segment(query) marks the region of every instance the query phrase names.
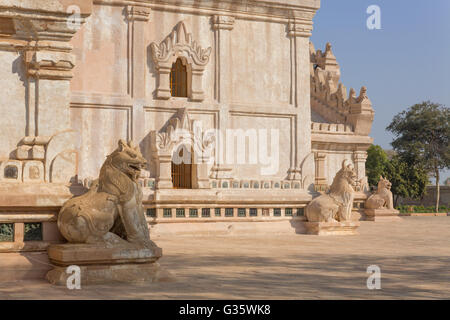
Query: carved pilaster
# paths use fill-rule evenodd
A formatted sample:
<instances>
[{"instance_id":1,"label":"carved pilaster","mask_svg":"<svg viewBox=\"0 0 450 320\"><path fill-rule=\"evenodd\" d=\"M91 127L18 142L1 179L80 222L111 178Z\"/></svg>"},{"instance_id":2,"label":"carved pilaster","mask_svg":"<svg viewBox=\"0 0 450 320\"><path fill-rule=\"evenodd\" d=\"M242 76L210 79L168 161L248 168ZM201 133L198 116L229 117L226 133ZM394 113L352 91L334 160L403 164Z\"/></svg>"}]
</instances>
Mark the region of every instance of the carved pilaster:
<instances>
[{"instance_id":1,"label":"carved pilaster","mask_svg":"<svg viewBox=\"0 0 450 320\"><path fill-rule=\"evenodd\" d=\"M310 70L310 48L309 39L312 29L312 21L315 11L302 11L296 12L296 16L290 20L287 26L287 35L290 39L291 59L291 91L290 102L293 107L297 108L296 112L297 114L293 120L292 131L293 129L292 137L294 145L289 173L290 178L297 178L301 176L298 171L299 163L311 153L311 132L310 125L311 121L310 92L310 74L304 70Z\"/></svg>"},{"instance_id":2,"label":"carved pilaster","mask_svg":"<svg viewBox=\"0 0 450 320\"><path fill-rule=\"evenodd\" d=\"M130 58L128 60L128 92L134 99L132 114L132 125L131 140L141 141L145 135L145 130L143 122L141 120L144 116L143 106L146 95L146 56L145 31L149 21L151 12L150 8L132 5L127 5L125 11L126 16L128 23L128 54Z\"/></svg>"},{"instance_id":3,"label":"carved pilaster","mask_svg":"<svg viewBox=\"0 0 450 320\"><path fill-rule=\"evenodd\" d=\"M358 181L362 179L366 176L365 167L365 165L367 157L367 152L365 151L355 151L353 154L353 160L355 164L356 174L357 172L357 177Z\"/></svg>"},{"instance_id":4,"label":"carved pilaster","mask_svg":"<svg viewBox=\"0 0 450 320\"><path fill-rule=\"evenodd\" d=\"M215 47L215 100L222 105L219 114L219 129L221 139L217 139L216 156L216 162L212 170L211 177L216 178L225 178L230 179L232 169L226 166L222 163L225 157L227 151L223 139L226 135L225 131L228 126L229 116L229 103L231 99L231 88L230 84L232 80L231 49L231 32L234 27L235 19L233 16L219 15L212 16L212 27L214 31Z\"/></svg>"},{"instance_id":5,"label":"carved pilaster","mask_svg":"<svg viewBox=\"0 0 450 320\"><path fill-rule=\"evenodd\" d=\"M233 16L216 15L212 17L212 26L214 31L215 41L215 97L218 102L225 103L229 102L230 96L231 70L230 55L231 57L231 36L230 31L233 29L235 20Z\"/></svg>"},{"instance_id":6,"label":"carved pilaster","mask_svg":"<svg viewBox=\"0 0 450 320\"><path fill-rule=\"evenodd\" d=\"M316 191L325 191L327 187L326 168L326 154L324 153L316 153L315 156L315 187Z\"/></svg>"}]
</instances>

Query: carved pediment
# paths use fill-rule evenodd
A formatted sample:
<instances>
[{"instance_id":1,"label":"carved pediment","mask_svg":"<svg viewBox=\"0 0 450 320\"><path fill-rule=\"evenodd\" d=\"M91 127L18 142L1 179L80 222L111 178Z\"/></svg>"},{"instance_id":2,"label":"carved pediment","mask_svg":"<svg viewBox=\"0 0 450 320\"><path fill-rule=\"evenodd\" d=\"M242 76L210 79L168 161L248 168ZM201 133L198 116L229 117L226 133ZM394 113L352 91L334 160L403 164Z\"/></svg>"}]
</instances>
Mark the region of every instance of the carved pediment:
<instances>
[{"instance_id":1,"label":"carved pediment","mask_svg":"<svg viewBox=\"0 0 450 320\"><path fill-rule=\"evenodd\" d=\"M191 125L188 113L185 107L184 109L179 109L177 113L170 119L165 127L159 132L157 134L156 138L157 148L161 150L169 147L172 143L177 141L181 138L180 135L187 134L191 133Z\"/></svg>"},{"instance_id":2,"label":"carved pediment","mask_svg":"<svg viewBox=\"0 0 450 320\"><path fill-rule=\"evenodd\" d=\"M191 59L194 64L201 66L205 66L209 61L209 59L212 49L211 47L204 49L193 39L191 34L189 34L183 21L180 21L176 26L170 35L167 36L160 44L154 43L151 44L152 58L157 65L163 62L168 62L174 56L186 56Z\"/></svg>"},{"instance_id":3,"label":"carved pediment","mask_svg":"<svg viewBox=\"0 0 450 320\"><path fill-rule=\"evenodd\" d=\"M197 154L202 154L206 151L210 151L214 144L215 140L215 133L210 131L204 132L200 121L191 121L187 109L183 108L178 110L178 112L170 119L165 127L161 131L156 134L156 146L157 150L167 150L172 149L175 144L182 142L187 142L191 144Z\"/></svg>"}]
</instances>

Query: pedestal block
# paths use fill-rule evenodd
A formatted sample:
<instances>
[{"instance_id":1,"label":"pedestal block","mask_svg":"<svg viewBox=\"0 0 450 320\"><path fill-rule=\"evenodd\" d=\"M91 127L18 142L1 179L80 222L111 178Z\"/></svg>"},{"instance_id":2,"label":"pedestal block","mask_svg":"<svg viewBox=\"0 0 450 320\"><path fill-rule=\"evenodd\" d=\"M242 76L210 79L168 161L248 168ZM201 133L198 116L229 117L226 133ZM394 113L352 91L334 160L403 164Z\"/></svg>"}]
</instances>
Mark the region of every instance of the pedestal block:
<instances>
[{"instance_id":1,"label":"pedestal block","mask_svg":"<svg viewBox=\"0 0 450 320\"><path fill-rule=\"evenodd\" d=\"M377 222L384 221L399 221L403 220L399 217L399 211L394 209L390 209L382 208L380 209L365 209L364 212L366 216L366 220L369 221L373 221Z\"/></svg>"},{"instance_id":2,"label":"pedestal block","mask_svg":"<svg viewBox=\"0 0 450 320\"><path fill-rule=\"evenodd\" d=\"M306 229L306 234L319 235L356 235L359 233L355 230L360 226L360 223L356 221L349 222L305 222L304 225Z\"/></svg>"},{"instance_id":3,"label":"pedestal block","mask_svg":"<svg viewBox=\"0 0 450 320\"><path fill-rule=\"evenodd\" d=\"M48 252L49 260L52 264L55 267L47 273L46 277L49 282L53 284L66 286L68 278L73 275L73 271L68 270L68 266L78 266L80 270L81 285L98 284L147 282L168 281L173 279L171 275L167 272L162 270L160 266L156 261L162 256L162 249L156 246L151 248L125 247L120 247L110 248L100 245L78 244L49 245Z\"/></svg>"}]
</instances>

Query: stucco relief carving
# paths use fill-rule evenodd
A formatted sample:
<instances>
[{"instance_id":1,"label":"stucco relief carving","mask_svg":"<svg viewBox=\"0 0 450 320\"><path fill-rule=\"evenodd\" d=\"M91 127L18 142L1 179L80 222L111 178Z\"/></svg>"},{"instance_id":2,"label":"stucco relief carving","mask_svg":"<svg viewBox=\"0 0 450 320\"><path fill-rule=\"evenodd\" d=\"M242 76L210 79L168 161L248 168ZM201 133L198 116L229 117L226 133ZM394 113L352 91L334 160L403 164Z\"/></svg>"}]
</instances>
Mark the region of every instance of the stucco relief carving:
<instances>
[{"instance_id":1,"label":"stucco relief carving","mask_svg":"<svg viewBox=\"0 0 450 320\"><path fill-rule=\"evenodd\" d=\"M166 150L171 151L176 143L180 142L185 139L189 138L188 136L191 131L191 126L189 116L187 111L183 108L178 111L176 115L169 120L165 128L160 132L156 133L156 146L158 150Z\"/></svg>"},{"instance_id":2,"label":"stucco relief carving","mask_svg":"<svg viewBox=\"0 0 450 320\"><path fill-rule=\"evenodd\" d=\"M146 22L149 20L149 16L151 11L150 8L142 7L141 6L127 5L126 8L126 16L129 21L142 21Z\"/></svg>"},{"instance_id":3,"label":"stucco relief carving","mask_svg":"<svg viewBox=\"0 0 450 320\"><path fill-rule=\"evenodd\" d=\"M157 150L165 150L169 152L173 151L175 146L181 143L187 143L191 144L196 154L203 154L212 147L215 140L215 135L210 132L203 132L200 121L191 121L187 110L187 108L179 109L177 114L169 120L167 125L163 131L156 133L156 144Z\"/></svg>"},{"instance_id":4,"label":"stucco relief carving","mask_svg":"<svg viewBox=\"0 0 450 320\"><path fill-rule=\"evenodd\" d=\"M181 108L177 112L159 132L155 131L151 132L151 140L152 160L156 168L157 177L156 178L158 188L172 188L171 175L171 165L173 154L180 145L185 145L192 149L193 153L192 164L196 166L197 176L193 184L195 188L210 188L207 166L210 163L215 144L215 136L214 131L206 130L205 132L202 127L201 121L191 121L187 108Z\"/></svg>"},{"instance_id":5,"label":"stucco relief carving","mask_svg":"<svg viewBox=\"0 0 450 320\"><path fill-rule=\"evenodd\" d=\"M167 36L162 42L158 44L154 42L150 45L152 57L156 67L158 77L158 81L156 93L156 97L162 99L168 99L171 97L170 86L170 73L172 65L178 57L184 59L188 67L188 77L190 77L190 88L188 88L188 95L191 100L196 101L200 101L204 100L204 94L202 82L203 71L208 63L212 49L211 46L205 49L194 40L192 36L188 31L183 21L180 21L176 26L170 35Z\"/></svg>"}]
</instances>

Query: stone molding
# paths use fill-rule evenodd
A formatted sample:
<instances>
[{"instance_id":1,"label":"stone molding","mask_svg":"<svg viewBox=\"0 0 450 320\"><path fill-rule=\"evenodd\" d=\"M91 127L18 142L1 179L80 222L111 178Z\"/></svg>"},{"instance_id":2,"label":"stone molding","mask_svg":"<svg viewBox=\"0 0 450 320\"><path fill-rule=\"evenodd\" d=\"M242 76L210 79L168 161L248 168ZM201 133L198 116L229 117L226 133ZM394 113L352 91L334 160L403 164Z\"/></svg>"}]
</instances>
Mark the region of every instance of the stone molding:
<instances>
[{"instance_id":1,"label":"stone molding","mask_svg":"<svg viewBox=\"0 0 450 320\"><path fill-rule=\"evenodd\" d=\"M151 9L150 9L146 7L133 5L127 5L126 8L126 17L128 21L139 21L148 22L150 18Z\"/></svg>"},{"instance_id":2,"label":"stone molding","mask_svg":"<svg viewBox=\"0 0 450 320\"><path fill-rule=\"evenodd\" d=\"M62 52L40 51L28 50L24 52L23 56L28 76L33 78L55 80L68 80L72 78L72 70L75 65L75 58L73 54Z\"/></svg>"},{"instance_id":3,"label":"stone molding","mask_svg":"<svg viewBox=\"0 0 450 320\"><path fill-rule=\"evenodd\" d=\"M324 123L312 122L311 125L311 131L314 133L337 134L335 133L344 134L354 134L353 129L350 125L346 124Z\"/></svg>"},{"instance_id":4,"label":"stone molding","mask_svg":"<svg viewBox=\"0 0 450 320\"><path fill-rule=\"evenodd\" d=\"M166 11L189 14L193 13L208 16L218 14L229 15L230 13L237 18L245 20L268 21L282 23L287 23L289 19L297 19L300 21L307 20L311 20L315 13L320 7L320 0L286 1L274 1L270 2L264 1L251 1L247 0L243 1L222 0L206 1L182 0L164 0L150 3L142 0L94 0L94 4L107 5L136 5L145 7L160 11Z\"/></svg>"},{"instance_id":5,"label":"stone molding","mask_svg":"<svg viewBox=\"0 0 450 320\"><path fill-rule=\"evenodd\" d=\"M184 59L188 68L188 78L191 78L190 87L188 84L188 95L191 101L204 101L204 94L202 80L204 70L209 61L212 50L211 46L205 49L201 47L188 31L184 22L180 21L175 27L171 34L166 37L162 42L158 44L154 42L150 45L152 56L157 72L157 84L156 97L160 99L168 99L171 97L170 84L170 74L173 63L180 57Z\"/></svg>"},{"instance_id":6,"label":"stone molding","mask_svg":"<svg viewBox=\"0 0 450 320\"><path fill-rule=\"evenodd\" d=\"M287 35L290 37L307 37L307 38L311 37L313 28L312 19L312 18L314 14L311 15L311 20L302 22L292 21L289 22L287 28Z\"/></svg>"},{"instance_id":7,"label":"stone molding","mask_svg":"<svg viewBox=\"0 0 450 320\"><path fill-rule=\"evenodd\" d=\"M59 1L53 0L47 5L45 10L42 9L42 4L36 2L22 1L13 5L0 5L0 18L13 19L14 31L10 30L9 34L13 39L34 40L44 40L68 42L79 29L86 19L91 14L92 6L92 1L76 0L71 1L70 5L79 8L78 17L73 16L74 12L70 10L69 6L63 4Z\"/></svg>"},{"instance_id":8,"label":"stone molding","mask_svg":"<svg viewBox=\"0 0 450 320\"><path fill-rule=\"evenodd\" d=\"M214 15L212 18L212 26L214 30L232 30L234 27L235 19L233 16L219 15Z\"/></svg>"}]
</instances>

